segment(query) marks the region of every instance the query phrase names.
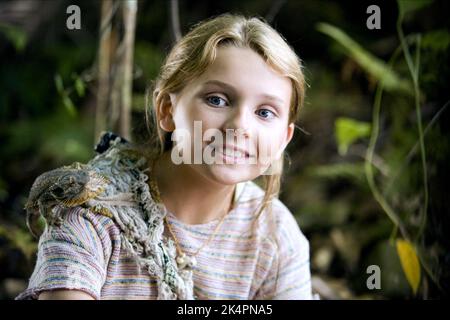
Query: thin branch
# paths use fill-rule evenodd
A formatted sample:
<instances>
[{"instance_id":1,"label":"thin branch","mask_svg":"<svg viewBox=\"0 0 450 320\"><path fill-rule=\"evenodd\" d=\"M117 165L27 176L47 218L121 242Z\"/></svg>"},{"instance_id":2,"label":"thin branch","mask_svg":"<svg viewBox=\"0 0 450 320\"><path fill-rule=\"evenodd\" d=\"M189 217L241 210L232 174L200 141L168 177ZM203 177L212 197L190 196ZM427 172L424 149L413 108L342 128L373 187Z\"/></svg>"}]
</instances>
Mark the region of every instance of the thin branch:
<instances>
[{"instance_id":1,"label":"thin branch","mask_svg":"<svg viewBox=\"0 0 450 320\"><path fill-rule=\"evenodd\" d=\"M270 24L273 22L277 14L278 14L282 7L286 2L286 0L274 0L272 3L272 5L269 10L265 18L266 21Z\"/></svg>"},{"instance_id":2,"label":"thin branch","mask_svg":"<svg viewBox=\"0 0 450 320\"><path fill-rule=\"evenodd\" d=\"M98 82L97 101L95 121L95 134L94 141L97 141L102 131L106 130L106 113L108 104L109 90L110 85L109 82L110 78L111 56L111 18L113 10L113 4L112 0L103 0L101 4L101 13L100 34L98 60Z\"/></svg>"},{"instance_id":3,"label":"thin branch","mask_svg":"<svg viewBox=\"0 0 450 320\"><path fill-rule=\"evenodd\" d=\"M420 62L420 48L421 38L419 34L417 37L417 42L415 62L416 64L413 63L409 48L406 42L402 27L403 16L400 14L397 20L397 31L403 50L404 55L414 86L414 96L419 138L420 153L421 157L423 179L424 191L424 204L420 229L416 237L420 237L425 227L427 221L429 196L428 187L428 177L427 170L426 151L424 141L424 137L422 125L422 120L420 104L419 72Z\"/></svg>"},{"instance_id":4,"label":"thin branch","mask_svg":"<svg viewBox=\"0 0 450 320\"><path fill-rule=\"evenodd\" d=\"M400 218L383 196L376 184L373 169L373 164L374 152L379 133L379 121L381 105L382 95L384 88L384 81L382 80L379 84L376 91L373 112L373 117L372 132L370 138L365 164L364 166L367 180L370 188L374 197L379 204L393 223L400 231L402 235L405 239L410 239L410 237Z\"/></svg>"},{"instance_id":5,"label":"thin branch","mask_svg":"<svg viewBox=\"0 0 450 320\"><path fill-rule=\"evenodd\" d=\"M125 46L122 68L123 74L122 93L121 114L119 127L120 129L120 134L127 139L130 139L131 129L130 131L131 123L131 115L132 93L133 58L134 48L135 31L137 10L137 0L127 0L123 8L125 31L125 33L123 42Z\"/></svg>"},{"instance_id":6,"label":"thin branch","mask_svg":"<svg viewBox=\"0 0 450 320\"><path fill-rule=\"evenodd\" d=\"M395 176L390 180L385 189L384 195L385 194L389 194L394 184L394 183L403 172L407 167L408 169L408 164L416 153L419 146L419 141L417 140L413 147L410 150L404 160L402 164L396 172ZM428 132L431 128L436 122L441 115L447 108L450 104L450 100L445 103L433 117L430 122L429 122L425 128L423 133L424 137L426 136Z\"/></svg>"},{"instance_id":7,"label":"thin branch","mask_svg":"<svg viewBox=\"0 0 450 320\"><path fill-rule=\"evenodd\" d=\"M180 16L180 10L178 0L171 0L167 3L169 3L169 23L170 35L172 39L172 43L179 42L177 41L181 39Z\"/></svg>"},{"instance_id":8,"label":"thin branch","mask_svg":"<svg viewBox=\"0 0 450 320\"><path fill-rule=\"evenodd\" d=\"M178 0L170 0L169 3L170 8L169 12L170 28L173 42L178 42L181 38L180 20L179 17L179 5Z\"/></svg>"},{"instance_id":9,"label":"thin branch","mask_svg":"<svg viewBox=\"0 0 450 320\"><path fill-rule=\"evenodd\" d=\"M103 33L108 32L111 28L113 18L118 9L120 5L120 1L116 1L112 3L110 10L104 14L107 16L103 17L102 18L102 19L100 27L100 37L102 37ZM107 1L111 1L113 0L109 0Z\"/></svg>"}]
</instances>

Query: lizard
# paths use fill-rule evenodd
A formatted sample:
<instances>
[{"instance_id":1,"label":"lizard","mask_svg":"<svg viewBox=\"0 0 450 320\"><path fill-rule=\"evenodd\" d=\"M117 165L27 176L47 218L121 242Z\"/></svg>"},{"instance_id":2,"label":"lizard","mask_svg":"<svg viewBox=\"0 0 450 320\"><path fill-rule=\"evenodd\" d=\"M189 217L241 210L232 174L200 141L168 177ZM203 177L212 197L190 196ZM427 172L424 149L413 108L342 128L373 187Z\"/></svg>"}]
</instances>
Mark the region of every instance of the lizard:
<instances>
[{"instance_id":1,"label":"lizard","mask_svg":"<svg viewBox=\"0 0 450 320\"><path fill-rule=\"evenodd\" d=\"M37 238L43 233L39 225L39 220L40 216L44 217L48 224L60 225L63 219L52 211L54 205L61 205L66 208L78 206L95 197L102 193L106 185L109 181L106 177L89 168L87 165L76 162L71 165L55 169L45 173L38 177L33 184L28 198L24 208L27 213L26 222L29 229L33 236Z\"/></svg>"}]
</instances>

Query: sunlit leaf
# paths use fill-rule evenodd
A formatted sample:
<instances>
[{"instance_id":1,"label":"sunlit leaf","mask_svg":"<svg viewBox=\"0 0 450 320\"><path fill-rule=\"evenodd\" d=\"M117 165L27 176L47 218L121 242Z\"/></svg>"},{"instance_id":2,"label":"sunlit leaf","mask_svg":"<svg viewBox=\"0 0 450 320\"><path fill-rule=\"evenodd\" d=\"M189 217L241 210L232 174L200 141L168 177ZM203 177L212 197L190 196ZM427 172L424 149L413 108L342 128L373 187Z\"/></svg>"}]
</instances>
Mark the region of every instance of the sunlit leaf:
<instances>
[{"instance_id":1,"label":"sunlit leaf","mask_svg":"<svg viewBox=\"0 0 450 320\"><path fill-rule=\"evenodd\" d=\"M388 67L386 63L366 50L344 32L338 28L329 24L323 23L319 23L316 28L321 32L329 36L343 46L349 56L353 59L367 72L376 79L384 82L384 88L388 91L401 91L411 95L413 92L411 84L407 81L400 78L392 69Z\"/></svg>"},{"instance_id":2,"label":"sunlit leaf","mask_svg":"<svg viewBox=\"0 0 450 320\"><path fill-rule=\"evenodd\" d=\"M418 10L426 6L431 4L434 0L397 0L400 16L404 16L407 13L413 11Z\"/></svg>"},{"instance_id":3,"label":"sunlit leaf","mask_svg":"<svg viewBox=\"0 0 450 320\"><path fill-rule=\"evenodd\" d=\"M397 239L396 244L397 252L400 259L403 270L408 281L415 295L416 294L420 283L421 274L421 270L419 261L416 252L414 248L410 242L402 239Z\"/></svg>"},{"instance_id":4,"label":"sunlit leaf","mask_svg":"<svg viewBox=\"0 0 450 320\"><path fill-rule=\"evenodd\" d=\"M83 97L85 94L85 85L83 80L79 77L78 76L75 80L75 88L79 97Z\"/></svg>"},{"instance_id":5,"label":"sunlit leaf","mask_svg":"<svg viewBox=\"0 0 450 320\"><path fill-rule=\"evenodd\" d=\"M338 151L340 155L344 155L347 153L349 146L357 140L361 138L367 137L370 135L371 127L370 123L358 121L353 119L341 117L336 119L335 124L335 134L338 146Z\"/></svg>"}]
</instances>

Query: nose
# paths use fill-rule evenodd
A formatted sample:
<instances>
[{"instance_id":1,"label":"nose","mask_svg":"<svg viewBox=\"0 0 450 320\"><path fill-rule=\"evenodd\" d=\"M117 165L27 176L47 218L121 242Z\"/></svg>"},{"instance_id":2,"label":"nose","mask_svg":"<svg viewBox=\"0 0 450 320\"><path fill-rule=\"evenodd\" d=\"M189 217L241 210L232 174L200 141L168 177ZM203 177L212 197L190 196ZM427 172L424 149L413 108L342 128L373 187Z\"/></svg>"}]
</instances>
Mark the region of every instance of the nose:
<instances>
[{"instance_id":1,"label":"nose","mask_svg":"<svg viewBox=\"0 0 450 320\"><path fill-rule=\"evenodd\" d=\"M228 118L224 128L226 133L231 134L238 137L249 138L250 136L250 119L247 108L239 106L234 108L230 114Z\"/></svg>"}]
</instances>

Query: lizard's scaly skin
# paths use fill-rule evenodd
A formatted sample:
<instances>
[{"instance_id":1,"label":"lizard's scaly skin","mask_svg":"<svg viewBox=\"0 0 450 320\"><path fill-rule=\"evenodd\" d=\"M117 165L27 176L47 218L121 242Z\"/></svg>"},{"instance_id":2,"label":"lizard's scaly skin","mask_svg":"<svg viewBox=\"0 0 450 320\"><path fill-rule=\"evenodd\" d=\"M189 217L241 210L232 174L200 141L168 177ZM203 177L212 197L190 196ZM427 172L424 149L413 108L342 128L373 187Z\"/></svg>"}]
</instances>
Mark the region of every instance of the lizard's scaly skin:
<instances>
[{"instance_id":1,"label":"lizard's scaly skin","mask_svg":"<svg viewBox=\"0 0 450 320\"><path fill-rule=\"evenodd\" d=\"M56 216L52 214L52 207L56 205L61 205L68 208L78 206L95 197L102 193L106 184L108 183L108 179L94 171L88 169L86 165L76 162L70 166L66 166L44 173L36 179L31 189L25 208L27 211L27 225L33 235L38 238L42 232L39 227L38 220L41 214L46 220L48 224L58 224L62 221L61 217Z\"/></svg>"}]
</instances>

